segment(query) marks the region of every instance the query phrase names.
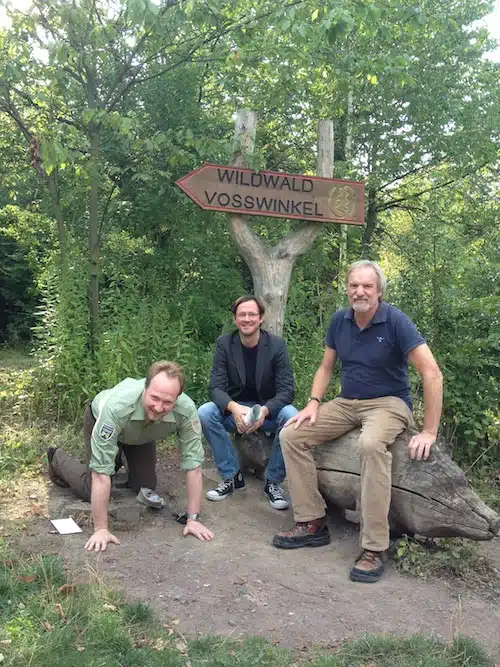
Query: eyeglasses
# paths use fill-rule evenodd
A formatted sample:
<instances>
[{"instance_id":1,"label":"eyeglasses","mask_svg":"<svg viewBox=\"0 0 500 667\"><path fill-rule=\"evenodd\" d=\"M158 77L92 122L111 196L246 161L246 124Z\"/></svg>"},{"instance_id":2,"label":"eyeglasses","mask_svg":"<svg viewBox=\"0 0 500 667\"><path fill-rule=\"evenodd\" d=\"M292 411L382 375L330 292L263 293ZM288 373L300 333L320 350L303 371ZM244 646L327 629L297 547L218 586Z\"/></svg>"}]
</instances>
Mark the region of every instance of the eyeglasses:
<instances>
[{"instance_id":1,"label":"eyeglasses","mask_svg":"<svg viewBox=\"0 0 500 667\"><path fill-rule=\"evenodd\" d=\"M241 313L241 312L236 315L236 319L246 319L244 318L252 319L256 319L260 317L260 313Z\"/></svg>"}]
</instances>

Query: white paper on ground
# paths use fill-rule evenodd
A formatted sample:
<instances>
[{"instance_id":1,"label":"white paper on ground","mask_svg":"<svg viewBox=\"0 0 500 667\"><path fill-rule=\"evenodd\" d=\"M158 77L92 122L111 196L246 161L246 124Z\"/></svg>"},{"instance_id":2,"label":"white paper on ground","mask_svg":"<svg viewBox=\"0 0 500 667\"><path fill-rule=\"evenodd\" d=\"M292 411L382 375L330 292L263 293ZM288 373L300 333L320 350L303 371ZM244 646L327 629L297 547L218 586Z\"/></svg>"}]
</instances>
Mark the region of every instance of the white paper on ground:
<instances>
[{"instance_id":1,"label":"white paper on ground","mask_svg":"<svg viewBox=\"0 0 500 667\"><path fill-rule=\"evenodd\" d=\"M70 534L82 532L82 530L76 523L72 518L61 519L51 520L51 522L56 529L60 534Z\"/></svg>"}]
</instances>

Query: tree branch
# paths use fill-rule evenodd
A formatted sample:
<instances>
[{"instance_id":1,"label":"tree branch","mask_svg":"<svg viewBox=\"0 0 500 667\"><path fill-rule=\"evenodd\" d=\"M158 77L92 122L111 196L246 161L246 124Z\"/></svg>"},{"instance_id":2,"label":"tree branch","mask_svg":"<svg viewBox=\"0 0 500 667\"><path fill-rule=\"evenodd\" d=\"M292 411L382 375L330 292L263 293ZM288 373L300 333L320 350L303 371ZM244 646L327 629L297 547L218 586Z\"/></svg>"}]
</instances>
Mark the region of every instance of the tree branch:
<instances>
[{"instance_id":1,"label":"tree branch","mask_svg":"<svg viewBox=\"0 0 500 667\"><path fill-rule=\"evenodd\" d=\"M403 174L395 176L394 178L379 187L376 191L380 192L394 183L398 181L406 178L411 175L414 175L426 170L431 169L437 166L438 162L432 162L425 165L420 165L409 171Z\"/></svg>"},{"instance_id":2,"label":"tree branch","mask_svg":"<svg viewBox=\"0 0 500 667\"><path fill-rule=\"evenodd\" d=\"M120 92L117 93L113 101L111 101L120 83L131 70L132 64L138 53L147 40L152 35L153 27L150 30L145 32L138 41L135 46L131 51L120 73L116 77L107 95L104 100L104 108L109 104L110 109L114 108L124 93ZM172 7L178 4L178 0L168 0L158 13L161 18Z\"/></svg>"},{"instance_id":3,"label":"tree branch","mask_svg":"<svg viewBox=\"0 0 500 667\"><path fill-rule=\"evenodd\" d=\"M433 192L453 184L486 167L490 162L485 162L466 173L433 186L423 189L418 192L409 195L405 197L401 197L397 199L391 199L385 204L376 205L378 211L388 210L395 207L401 207L400 204L419 197L430 192Z\"/></svg>"},{"instance_id":4,"label":"tree branch","mask_svg":"<svg viewBox=\"0 0 500 667\"><path fill-rule=\"evenodd\" d=\"M98 235L98 243L100 247L101 241L102 233L104 226L104 224L109 205L115 190L117 187L117 185L114 181L108 197L102 214L101 221L99 226Z\"/></svg>"},{"instance_id":5,"label":"tree branch","mask_svg":"<svg viewBox=\"0 0 500 667\"><path fill-rule=\"evenodd\" d=\"M135 68L132 78L114 95L114 100L111 99L118 86L119 80L123 80L128 71L132 71L132 63L140 49L152 32L145 33L141 38L132 52L123 71L117 78L109 93L105 99L104 103L110 111L117 105L122 97L135 85L157 78L190 60L191 56L204 46L218 40L222 37L237 29L241 28L252 23L256 23L276 13L279 9L273 9L256 16L232 24L224 29L213 34L200 41L191 48L187 55L183 57L172 65L152 75L140 78L138 76L146 64L165 51L170 45L166 45L152 56L150 56ZM284 7L279 7L280 11L302 4L307 0L293 0ZM162 15L172 6L177 4L175 0L170 0L164 8L160 15ZM192 40L186 40L185 44L198 38L192 38Z\"/></svg>"}]
</instances>

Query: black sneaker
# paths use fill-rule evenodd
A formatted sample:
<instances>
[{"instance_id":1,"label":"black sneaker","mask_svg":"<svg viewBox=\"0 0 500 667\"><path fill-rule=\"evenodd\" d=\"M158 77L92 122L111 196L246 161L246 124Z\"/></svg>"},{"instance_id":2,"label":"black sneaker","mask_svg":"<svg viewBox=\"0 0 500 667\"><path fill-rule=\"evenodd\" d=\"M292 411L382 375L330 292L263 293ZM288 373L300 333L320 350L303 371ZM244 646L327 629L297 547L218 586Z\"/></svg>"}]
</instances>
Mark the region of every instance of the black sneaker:
<instances>
[{"instance_id":1,"label":"black sneaker","mask_svg":"<svg viewBox=\"0 0 500 667\"><path fill-rule=\"evenodd\" d=\"M264 492L268 498L271 505L274 509L281 510L285 510L289 508L289 504L285 497L283 490L279 484L274 482L267 481L265 487Z\"/></svg>"},{"instance_id":2,"label":"black sneaker","mask_svg":"<svg viewBox=\"0 0 500 667\"><path fill-rule=\"evenodd\" d=\"M232 494L236 490L241 490L245 488L245 482L242 473L240 471L232 478L220 482L217 488L209 490L206 494L206 498L212 501L216 501L223 500Z\"/></svg>"},{"instance_id":3,"label":"black sneaker","mask_svg":"<svg viewBox=\"0 0 500 667\"><path fill-rule=\"evenodd\" d=\"M62 488L69 488L70 485L64 480L58 476L52 464L52 460L57 449L56 447L49 447L47 450L48 467L48 471L49 479L56 485Z\"/></svg>"},{"instance_id":4,"label":"black sneaker","mask_svg":"<svg viewBox=\"0 0 500 667\"><path fill-rule=\"evenodd\" d=\"M238 471L234 477L233 479L234 487L235 490L240 490L245 488L245 481L241 471Z\"/></svg>"}]
</instances>

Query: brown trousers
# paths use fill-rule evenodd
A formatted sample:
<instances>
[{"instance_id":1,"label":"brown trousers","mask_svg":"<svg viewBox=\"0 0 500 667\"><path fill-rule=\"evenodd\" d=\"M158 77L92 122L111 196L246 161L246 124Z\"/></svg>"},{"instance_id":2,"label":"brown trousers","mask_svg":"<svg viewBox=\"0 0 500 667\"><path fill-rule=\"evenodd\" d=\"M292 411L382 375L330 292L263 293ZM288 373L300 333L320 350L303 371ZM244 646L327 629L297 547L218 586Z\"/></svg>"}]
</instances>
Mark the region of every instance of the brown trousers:
<instances>
[{"instance_id":1,"label":"brown trousers","mask_svg":"<svg viewBox=\"0 0 500 667\"><path fill-rule=\"evenodd\" d=\"M89 502L91 497L92 473L88 466L91 458L91 439L92 431L96 421L88 404L84 413L83 426L85 450L85 457L83 463L59 448L55 452L52 461L52 465L58 477L67 482L74 493L84 500ZM137 493L141 487L156 489L156 442L148 442L141 445L127 445L119 442L119 451L116 459L115 472L119 469L121 462L121 454L125 454L129 474L128 485Z\"/></svg>"},{"instance_id":2,"label":"brown trousers","mask_svg":"<svg viewBox=\"0 0 500 667\"><path fill-rule=\"evenodd\" d=\"M383 551L389 547L389 532L388 517L391 493L392 456L388 449L400 433L413 425L412 413L404 401L396 397L384 397L375 399L362 400L337 398L320 406L315 425L303 424L296 430L293 424L281 431L280 440L287 473L288 483L296 522L304 522L325 516L326 504L318 489L317 473L312 451L313 447L334 439L357 427L361 427L361 434L358 442L361 472L361 542L364 549Z\"/></svg>"}]
</instances>

